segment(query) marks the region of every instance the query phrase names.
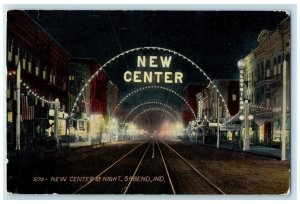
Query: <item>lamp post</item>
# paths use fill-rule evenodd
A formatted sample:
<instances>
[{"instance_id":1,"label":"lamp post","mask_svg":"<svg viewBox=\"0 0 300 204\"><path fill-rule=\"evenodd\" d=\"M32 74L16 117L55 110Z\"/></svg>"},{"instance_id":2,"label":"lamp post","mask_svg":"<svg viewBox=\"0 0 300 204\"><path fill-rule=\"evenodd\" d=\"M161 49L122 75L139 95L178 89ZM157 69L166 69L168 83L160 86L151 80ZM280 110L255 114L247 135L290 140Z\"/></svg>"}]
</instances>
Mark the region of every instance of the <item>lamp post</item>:
<instances>
[{"instance_id":1,"label":"lamp post","mask_svg":"<svg viewBox=\"0 0 300 204\"><path fill-rule=\"evenodd\" d=\"M220 140L220 133L219 118L219 99L218 94L216 94L217 96L217 104L216 102L217 106L217 148L219 148Z\"/></svg>"},{"instance_id":2,"label":"lamp post","mask_svg":"<svg viewBox=\"0 0 300 204\"><path fill-rule=\"evenodd\" d=\"M204 125L203 126L203 145L205 142L205 138L207 129L205 128L208 126ZM206 119L207 117L208 116L204 115L204 119L206 123L208 123Z\"/></svg>"},{"instance_id":3,"label":"lamp post","mask_svg":"<svg viewBox=\"0 0 300 204\"><path fill-rule=\"evenodd\" d=\"M248 88L248 87L246 83L248 82L244 80L244 72L246 67L245 62L244 60L240 60L238 61L238 65L240 72L240 111L243 111L243 115L242 116L241 114L239 119L242 121L244 121L244 130L243 147L243 151L248 151L250 150L249 133L249 120L251 120L253 119L253 115L250 115L249 112L249 106L250 100L246 98L245 98L247 94L245 92L244 87L244 83L246 84L246 88Z\"/></svg>"},{"instance_id":4,"label":"lamp post","mask_svg":"<svg viewBox=\"0 0 300 204\"><path fill-rule=\"evenodd\" d=\"M59 121L58 119L59 113L60 103L58 98L56 98L54 103L55 103L54 121L54 136L57 141L57 147L59 147L59 139L58 135L59 123L58 125Z\"/></svg>"},{"instance_id":5,"label":"lamp post","mask_svg":"<svg viewBox=\"0 0 300 204\"><path fill-rule=\"evenodd\" d=\"M246 99L244 99L244 115L240 115L239 119L242 121L244 121L244 132L243 147L243 151L248 151L250 150L249 133L249 121L252 120L253 120L253 115L249 114L249 104L250 100Z\"/></svg>"},{"instance_id":6,"label":"lamp post","mask_svg":"<svg viewBox=\"0 0 300 204\"><path fill-rule=\"evenodd\" d=\"M283 64L282 76L283 74L283 78L282 95L283 93L282 100L282 124L281 145L281 160L286 160L286 100L287 102L286 98L287 78L287 70L286 72L287 67L286 63L287 63L285 58Z\"/></svg>"},{"instance_id":7,"label":"lamp post","mask_svg":"<svg viewBox=\"0 0 300 204\"><path fill-rule=\"evenodd\" d=\"M249 121L248 115L249 111L248 109L249 107L248 100L245 100L244 107L244 113L245 117L244 124L245 130L243 144L243 151L249 151L250 147L249 149L249 123L248 119Z\"/></svg>"},{"instance_id":8,"label":"lamp post","mask_svg":"<svg viewBox=\"0 0 300 204\"><path fill-rule=\"evenodd\" d=\"M21 75L21 68L20 63L19 61L17 68L17 78L16 85L17 91L16 89L17 102L17 106L16 123L16 151L19 152L21 148L20 145L20 121L21 123L20 109L21 103L20 99L20 95L21 91L20 92Z\"/></svg>"}]
</instances>

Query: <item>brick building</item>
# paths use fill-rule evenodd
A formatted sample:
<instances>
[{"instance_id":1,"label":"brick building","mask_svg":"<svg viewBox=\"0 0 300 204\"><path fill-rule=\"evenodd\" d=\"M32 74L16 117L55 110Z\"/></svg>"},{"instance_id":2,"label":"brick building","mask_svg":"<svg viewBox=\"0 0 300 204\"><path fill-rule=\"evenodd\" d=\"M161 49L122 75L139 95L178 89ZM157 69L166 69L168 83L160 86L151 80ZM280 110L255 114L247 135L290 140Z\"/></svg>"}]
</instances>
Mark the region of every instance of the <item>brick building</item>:
<instances>
[{"instance_id":1,"label":"brick building","mask_svg":"<svg viewBox=\"0 0 300 204\"><path fill-rule=\"evenodd\" d=\"M21 147L25 146L34 140L48 136L54 131L50 129L51 119L49 116L49 110L54 108L52 102L57 98L60 102L61 111L64 112L68 110L68 99L67 95L68 85L68 67L71 55L65 50L30 17L23 11L7 11L7 40L6 44L7 56L6 60L7 68L7 114L8 118L7 125L7 142L9 151L13 149L15 145L16 109L16 79L15 75L18 64L20 63L22 84L21 89L21 98L27 100L26 106L23 103L23 119L21 123ZM34 107L33 117L25 117L25 109L27 106ZM27 133L32 132L32 134Z\"/></svg>"}]
</instances>

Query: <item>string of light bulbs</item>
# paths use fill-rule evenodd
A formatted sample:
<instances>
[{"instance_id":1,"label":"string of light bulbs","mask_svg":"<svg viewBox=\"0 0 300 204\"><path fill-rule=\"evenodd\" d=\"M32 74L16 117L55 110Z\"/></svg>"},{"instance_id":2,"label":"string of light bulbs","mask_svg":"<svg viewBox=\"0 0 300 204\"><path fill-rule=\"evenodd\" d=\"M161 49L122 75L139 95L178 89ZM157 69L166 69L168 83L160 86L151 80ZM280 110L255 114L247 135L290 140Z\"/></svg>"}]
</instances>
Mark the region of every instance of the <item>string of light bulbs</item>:
<instances>
[{"instance_id":1,"label":"string of light bulbs","mask_svg":"<svg viewBox=\"0 0 300 204\"><path fill-rule=\"evenodd\" d=\"M213 87L221 98L224 106L225 106L227 115L229 115L229 110L225 101L225 100L215 84L214 83L212 79L203 71L201 67L200 67L191 60L183 55L175 51L169 49L158 47L138 47L140 48L136 48L125 51L119 54L112 58L104 64L94 73L81 90L76 99L73 105L72 112L71 110L71 115L74 115L75 107L77 106L77 102L78 102L82 94L82 93L90 82L97 76L100 71L101 71L112 62L117 59L127 54L132 53L136 51L147 50L158 50L168 52L178 56L186 60L190 63L204 75L207 79L213 86ZM196 119L196 116L194 112L193 114Z\"/></svg>"},{"instance_id":2,"label":"string of light bulbs","mask_svg":"<svg viewBox=\"0 0 300 204\"><path fill-rule=\"evenodd\" d=\"M252 104L248 105L254 108L259 109L271 110L275 112L277 112L281 110L281 108L279 107L267 107L255 105L250 105Z\"/></svg>"},{"instance_id":3,"label":"string of light bulbs","mask_svg":"<svg viewBox=\"0 0 300 204\"><path fill-rule=\"evenodd\" d=\"M46 103L53 104L55 103L55 101L49 100L44 98L46 97L39 95L36 91L31 89L29 85L21 80L21 85L26 89L28 93L32 95L39 100Z\"/></svg>"},{"instance_id":4,"label":"string of light bulbs","mask_svg":"<svg viewBox=\"0 0 300 204\"><path fill-rule=\"evenodd\" d=\"M52 100L45 99L45 97L40 95L36 92L36 90L31 89L29 85L29 84L26 83L22 81L22 78L20 81L22 86L25 87L25 88L29 94L30 94L39 100L46 103L53 104L56 102ZM16 71L11 71L7 73L9 75L7 76L12 76L16 75Z\"/></svg>"},{"instance_id":5,"label":"string of light bulbs","mask_svg":"<svg viewBox=\"0 0 300 204\"><path fill-rule=\"evenodd\" d=\"M10 76L16 75L16 72L14 71L9 72L7 73L9 77Z\"/></svg>"}]
</instances>

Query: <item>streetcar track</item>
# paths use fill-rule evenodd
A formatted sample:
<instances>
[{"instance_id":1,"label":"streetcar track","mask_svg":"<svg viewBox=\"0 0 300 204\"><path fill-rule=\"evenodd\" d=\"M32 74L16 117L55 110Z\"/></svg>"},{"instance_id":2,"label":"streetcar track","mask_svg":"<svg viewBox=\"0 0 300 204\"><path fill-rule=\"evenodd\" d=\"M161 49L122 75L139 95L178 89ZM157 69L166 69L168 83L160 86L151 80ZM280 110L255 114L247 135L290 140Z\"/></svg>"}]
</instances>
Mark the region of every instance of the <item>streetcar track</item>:
<instances>
[{"instance_id":1,"label":"streetcar track","mask_svg":"<svg viewBox=\"0 0 300 204\"><path fill-rule=\"evenodd\" d=\"M133 178L134 178L134 177L136 174L145 156L151 144L150 142L144 153L137 166L132 176L130 177ZM131 179L130 180L127 186L126 186L124 191L123 194L126 194L127 193L130 186L132 182L132 179Z\"/></svg>"},{"instance_id":2,"label":"streetcar track","mask_svg":"<svg viewBox=\"0 0 300 204\"><path fill-rule=\"evenodd\" d=\"M124 155L119 159L112 164L96 176L88 182L82 186L72 193L72 194L76 194L80 191L85 188L89 185L94 182L95 178L99 177L110 169L126 157L139 147L144 144L146 143L146 141L142 143L137 146Z\"/></svg>"},{"instance_id":3,"label":"streetcar track","mask_svg":"<svg viewBox=\"0 0 300 204\"><path fill-rule=\"evenodd\" d=\"M170 177L170 176L167 166L165 162L165 160L163 156L162 152L158 143L156 139L156 143L158 147L162 160L165 168L165 170L167 174L168 178L172 191L175 196L176 192L177 191L175 191L173 183Z\"/></svg>"},{"instance_id":4,"label":"streetcar track","mask_svg":"<svg viewBox=\"0 0 300 204\"><path fill-rule=\"evenodd\" d=\"M223 191L207 178L201 173L191 164L182 156L175 150L163 141L161 139L160 142L166 146L169 150L174 153L186 164L203 179L210 186L216 191L221 194L225 194ZM79 192L88 186L95 181L95 179L108 171L118 163L121 161L133 152L138 148L148 142L146 141L142 143L135 147L112 164L88 182L82 186L71 194L75 194ZM164 168L167 175L172 192L172 194L176 195L176 191L173 183L171 177L170 166L167 165L164 155L158 141L159 140L155 140L156 144L160 153L160 157L161 157ZM151 144L155 145L153 140L152 144L150 141L145 151L136 167L132 176L130 178L134 178L140 167ZM129 190L132 185L133 181L134 180L130 179L128 183L121 189L120 193L125 195L126 194L127 194Z\"/></svg>"},{"instance_id":5,"label":"streetcar track","mask_svg":"<svg viewBox=\"0 0 300 204\"><path fill-rule=\"evenodd\" d=\"M191 164L182 156L175 150L167 144L164 141L160 140L163 144L171 150L190 167L202 178L216 190L217 190L219 194L220 193L224 195L225 195L224 191L223 191L207 178L201 173Z\"/></svg>"}]
</instances>

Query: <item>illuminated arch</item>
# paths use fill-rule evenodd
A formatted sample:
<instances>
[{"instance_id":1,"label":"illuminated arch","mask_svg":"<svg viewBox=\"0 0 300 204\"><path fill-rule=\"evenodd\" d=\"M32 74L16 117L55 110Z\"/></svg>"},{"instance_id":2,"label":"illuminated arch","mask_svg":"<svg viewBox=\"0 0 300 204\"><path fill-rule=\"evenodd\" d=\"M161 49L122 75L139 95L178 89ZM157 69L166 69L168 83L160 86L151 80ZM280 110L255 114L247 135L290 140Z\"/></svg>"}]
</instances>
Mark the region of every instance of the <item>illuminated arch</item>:
<instances>
[{"instance_id":1,"label":"illuminated arch","mask_svg":"<svg viewBox=\"0 0 300 204\"><path fill-rule=\"evenodd\" d=\"M139 92L143 91L147 89L161 89L169 92L175 95L181 99L183 101L184 101L189 108L193 115L196 121L196 117L195 113L192 108L186 100L187 99L185 99L179 94L173 90L168 88L155 85L153 86L148 86L140 88L137 89L131 92L124 97L118 104L115 109L113 114L115 114L116 111L123 102L133 95Z\"/></svg>"},{"instance_id":2,"label":"illuminated arch","mask_svg":"<svg viewBox=\"0 0 300 204\"><path fill-rule=\"evenodd\" d=\"M164 109L160 108L149 108L145 110L136 115L132 120L133 121L134 121L139 118L139 117L147 112L152 111L161 111L166 113L174 119L174 121L178 121L174 115L170 112Z\"/></svg>"},{"instance_id":3,"label":"illuminated arch","mask_svg":"<svg viewBox=\"0 0 300 204\"><path fill-rule=\"evenodd\" d=\"M168 52L178 56L186 60L190 63L197 69L206 77L209 82L213 84L213 88L215 88L217 92L222 99L223 104L226 108L226 112L228 116L229 114L230 116L229 111L224 98L216 86L211 79L198 65L188 58L181 54L175 51L169 49L158 47L138 47L140 48L136 48L125 51L119 54L112 58L108 61L96 71L86 83L81 90L76 99L73 105L71 112L71 118L74 113L76 105L80 98L82 94L82 93L88 85L99 73L102 70L112 62L117 59L123 56L136 51L143 50L158 50Z\"/></svg>"},{"instance_id":4,"label":"illuminated arch","mask_svg":"<svg viewBox=\"0 0 300 204\"><path fill-rule=\"evenodd\" d=\"M150 101L142 103L130 110L130 112L125 116L124 123L126 123L128 117L137 109L145 105L152 104L157 105L164 106L168 108L177 115L178 119L181 119L180 115L171 107L169 105L159 102L153 101Z\"/></svg>"}]
</instances>

